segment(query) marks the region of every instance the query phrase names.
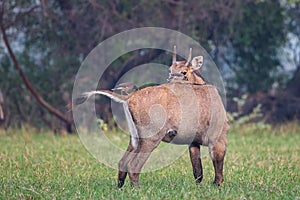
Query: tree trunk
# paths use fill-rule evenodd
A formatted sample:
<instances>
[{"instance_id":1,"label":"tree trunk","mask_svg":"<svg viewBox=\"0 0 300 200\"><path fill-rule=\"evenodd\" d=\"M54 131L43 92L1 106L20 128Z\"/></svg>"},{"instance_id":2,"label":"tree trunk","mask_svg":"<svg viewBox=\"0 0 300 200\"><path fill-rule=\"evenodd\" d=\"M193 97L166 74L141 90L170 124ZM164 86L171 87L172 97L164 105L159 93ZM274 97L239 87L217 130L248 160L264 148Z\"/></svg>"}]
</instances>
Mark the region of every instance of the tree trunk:
<instances>
[{"instance_id":1,"label":"tree trunk","mask_svg":"<svg viewBox=\"0 0 300 200\"><path fill-rule=\"evenodd\" d=\"M70 121L65 115L45 101L42 97L35 89L29 80L26 75L23 71L11 47L7 36L5 27L3 23L3 21L1 21L0 27L1 29L3 40L7 48L9 54L14 64L14 65L22 79L26 87L34 97L40 105L44 107L47 110L53 115L60 120L64 122L67 126L68 127L72 126L73 123L71 119Z\"/></svg>"},{"instance_id":2,"label":"tree trunk","mask_svg":"<svg viewBox=\"0 0 300 200\"><path fill-rule=\"evenodd\" d=\"M299 65L296 70L292 79L289 83L286 89L287 89L287 90L290 94L295 96L296 97L300 97L300 65Z\"/></svg>"}]
</instances>

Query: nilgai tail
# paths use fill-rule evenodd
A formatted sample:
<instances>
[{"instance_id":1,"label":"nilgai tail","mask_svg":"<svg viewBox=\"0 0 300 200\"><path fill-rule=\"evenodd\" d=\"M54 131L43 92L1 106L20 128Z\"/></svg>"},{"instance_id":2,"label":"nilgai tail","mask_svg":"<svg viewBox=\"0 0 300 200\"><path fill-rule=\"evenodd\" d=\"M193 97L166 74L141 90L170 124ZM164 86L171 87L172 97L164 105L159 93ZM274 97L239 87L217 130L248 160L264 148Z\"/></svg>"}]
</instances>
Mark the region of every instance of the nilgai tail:
<instances>
[{"instance_id":1,"label":"nilgai tail","mask_svg":"<svg viewBox=\"0 0 300 200\"><path fill-rule=\"evenodd\" d=\"M75 105L79 105L83 103L87 100L92 96L98 94L106 96L115 101L119 103L125 103L129 96L126 96L118 94L108 90L97 90L93 91L87 92L82 93L79 97L75 99L74 104Z\"/></svg>"},{"instance_id":2,"label":"nilgai tail","mask_svg":"<svg viewBox=\"0 0 300 200\"><path fill-rule=\"evenodd\" d=\"M129 131L131 136L131 142L134 149L136 149L138 146L138 142L139 142L137 129L134 122L128 106L127 99L132 95L124 95L118 94L108 90L96 90L94 91L86 92L82 94L77 98L74 101L74 105L79 105L83 103L87 100L92 96L97 94L106 96L107 97L115 101L116 102L121 103L123 106Z\"/></svg>"}]
</instances>

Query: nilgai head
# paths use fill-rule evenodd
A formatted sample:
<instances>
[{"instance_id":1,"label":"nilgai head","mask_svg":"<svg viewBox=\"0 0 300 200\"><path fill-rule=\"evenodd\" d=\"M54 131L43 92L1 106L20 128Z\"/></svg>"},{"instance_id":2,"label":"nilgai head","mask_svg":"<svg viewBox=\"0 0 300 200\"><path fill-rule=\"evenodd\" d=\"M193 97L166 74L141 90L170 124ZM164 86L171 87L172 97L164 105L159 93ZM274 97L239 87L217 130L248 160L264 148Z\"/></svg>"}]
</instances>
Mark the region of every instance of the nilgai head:
<instances>
[{"instance_id":1,"label":"nilgai head","mask_svg":"<svg viewBox=\"0 0 300 200\"><path fill-rule=\"evenodd\" d=\"M205 84L205 81L201 78L203 77L198 76L198 75L194 73L201 68L203 64L203 56L197 56L192 59L192 48L190 48L190 50L188 58L186 61L177 61L176 58L176 46L174 46L174 51L173 55L172 64L169 69L170 72L168 81L170 82L181 81L183 80L193 84Z\"/></svg>"}]
</instances>

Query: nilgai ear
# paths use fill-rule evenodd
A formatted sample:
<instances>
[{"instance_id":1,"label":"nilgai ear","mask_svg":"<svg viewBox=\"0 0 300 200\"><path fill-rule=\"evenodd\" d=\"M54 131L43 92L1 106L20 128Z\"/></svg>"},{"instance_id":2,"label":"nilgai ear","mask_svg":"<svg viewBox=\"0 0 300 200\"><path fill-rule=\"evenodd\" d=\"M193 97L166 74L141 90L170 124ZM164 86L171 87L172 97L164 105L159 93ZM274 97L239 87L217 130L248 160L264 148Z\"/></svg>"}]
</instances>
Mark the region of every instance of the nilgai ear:
<instances>
[{"instance_id":1,"label":"nilgai ear","mask_svg":"<svg viewBox=\"0 0 300 200\"><path fill-rule=\"evenodd\" d=\"M198 70L202 67L203 63L203 56L198 56L193 58L191 63L192 65L192 71Z\"/></svg>"}]
</instances>

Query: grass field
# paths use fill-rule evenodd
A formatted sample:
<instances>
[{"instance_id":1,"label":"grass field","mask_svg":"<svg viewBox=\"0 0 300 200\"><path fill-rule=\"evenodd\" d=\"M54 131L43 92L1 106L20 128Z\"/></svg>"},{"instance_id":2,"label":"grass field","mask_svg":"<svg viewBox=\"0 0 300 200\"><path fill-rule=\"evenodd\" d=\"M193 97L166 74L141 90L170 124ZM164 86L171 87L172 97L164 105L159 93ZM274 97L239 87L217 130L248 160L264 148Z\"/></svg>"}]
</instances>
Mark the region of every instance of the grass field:
<instances>
[{"instance_id":1,"label":"grass field","mask_svg":"<svg viewBox=\"0 0 300 200\"><path fill-rule=\"evenodd\" d=\"M117 171L107 167L97 161L89 154L81 143L77 135L61 136L56 136L50 133L35 133L24 129L1 132L0 137L0 186L1 192L0 199L300 199L300 128L296 125L273 128L257 129L248 127L231 130L228 135L229 142L224 171L225 183L219 188L212 185L213 175L213 168L209 156L203 157L204 179L199 187L194 184L190 162L187 152L173 164L163 169L158 171L141 174L139 188L131 188L127 179L123 190L116 189Z\"/></svg>"}]
</instances>

